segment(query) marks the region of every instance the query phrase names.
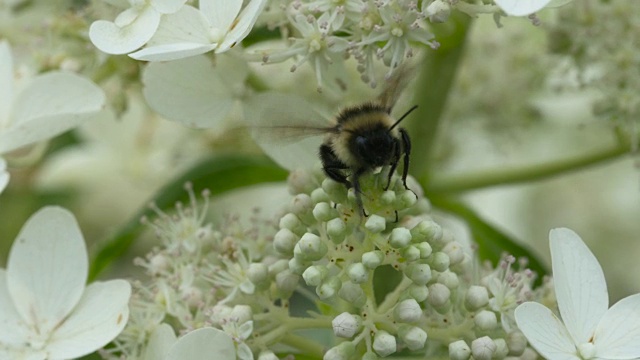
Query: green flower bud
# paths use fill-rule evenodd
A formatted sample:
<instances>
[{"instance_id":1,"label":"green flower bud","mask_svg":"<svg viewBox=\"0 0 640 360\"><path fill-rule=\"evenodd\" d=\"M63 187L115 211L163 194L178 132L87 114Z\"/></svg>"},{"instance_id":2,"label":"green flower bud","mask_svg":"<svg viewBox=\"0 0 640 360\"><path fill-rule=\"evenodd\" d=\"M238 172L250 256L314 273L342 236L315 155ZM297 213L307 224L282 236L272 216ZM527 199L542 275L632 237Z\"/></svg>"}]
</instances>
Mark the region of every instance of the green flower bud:
<instances>
[{"instance_id":1,"label":"green flower bud","mask_svg":"<svg viewBox=\"0 0 640 360\"><path fill-rule=\"evenodd\" d=\"M405 228L400 227L392 230L389 240L389 244L393 247L397 249L403 248L409 245L412 239L411 234L409 230Z\"/></svg>"},{"instance_id":2,"label":"green flower bud","mask_svg":"<svg viewBox=\"0 0 640 360\"><path fill-rule=\"evenodd\" d=\"M416 326L402 325L398 331L398 335L400 339L410 350L414 351L422 349L425 345L427 338L427 333L422 329Z\"/></svg>"},{"instance_id":3,"label":"green flower bud","mask_svg":"<svg viewBox=\"0 0 640 360\"><path fill-rule=\"evenodd\" d=\"M451 293L449 289L445 286L439 283L433 283L429 288L429 293L428 300L429 304L435 307L441 307L446 305L449 300Z\"/></svg>"},{"instance_id":4,"label":"green flower bud","mask_svg":"<svg viewBox=\"0 0 640 360\"><path fill-rule=\"evenodd\" d=\"M415 246L411 245L401 250L401 254L404 259L408 262L412 262L417 260L420 259L420 250Z\"/></svg>"},{"instance_id":5,"label":"green flower bud","mask_svg":"<svg viewBox=\"0 0 640 360\"><path fill-rule=\"evenodd\" d=\"M425 14L428 18L430 22L435 23L442 23L447 21L450 15L451 11L451 5L446 1L439 0L435 0L426 7Z\"/></svg>"},{"instance_id":6,"label":"green flower bud","mask_svg":"<svg viewBox=\"0 0 640 360\"><path fill-rule=\"evenodd\" d=\"M338 292L342 285L342 283L339 278L335 277L331 277L322 283L320 286L316 287L316 294L323 300L333 297Z\"/></svg>"},{"instance_id":7,"label":"green flower bud","mask_svg":"<svg viewBox=\"0 0 640 360\"><path fill-rule=\"evenodd\" d=\"M332 201L336 203L342 203L346 202L347 198L347 192L345 186L329 178L325 178L325 179L322 183L322 188Z\"/></svg>"},{"instance_id":8,"label":"green flower bud","mask_svg":"<svg viewBox=\"0 0 640 360\"><path fill-rule=\"evenodd\" d=\"M527 340L523 333L518 330L514 330L507 334L507 339L506 337L507 345L509 350L508 355L511 356L518 357L522 355L527 347Z\"/></svg>"},{"instance_id":9,"label":"green flower bud","mask_svg":"<svg viewBox=\"0 0 640 360\"><path fill-rule=\"evenodd\" d=\"M288 259L280 259L274 263L269 266L269 274L271 278L275 278L276 275L284 271L289 269Z\"/></svg>"},{"instance_id":10,"label":"green flower bud","mask_svg":"<svg viewBox=\"0 0 640 360\"><path fill-rule=\"evenodd\" d=\"M464 252L461 244L455 241L453 241L447 244L446 244L442 251L449 256L450 265L456 265L464 260Z\"/></svg>"},{"instance_id":11,"label":"green flower bud","mask_svg":"<svg viewBox=\"0 0 640 360\"><path fill-rule=\"evenodd\" d=\"M413 228L411 229L411 233L414 241L431 241L438 238L442 237L442 229L440 225L431 220L424 220L419 223Z\"/></svg>"},{"instance_id":12,"label":"green flower bud","mask_svg":"<svg viewBox=\"0 0 640 360\"><path fill-rule=\"evenodd\" d=\"M408 208L412 206L416 203L418 199L416 195L411 191L404 191L398 196L397 192L396 195L395 207L398 209L404 209Z\"/></svg>"},{"instance_id":13,"label":"green flower bud","mask_svg":"<svg viewBox=\"0 0 640 360\"><path fill-rule=\"evenodd\" d=\"M288 263L289 264L289 268L294 274L301 275L311 264L310 262L304 261L299 258L293 257L295 258L290 259Z\"/></svg>"},{"instance_id":14,"label":"green flower bud","mask_svg":"<svg viewBox=\"0 0 640 360\"><path fill-rule=\"evenodd\" d=\"M362 261L363 265L369 269L374 269L381 265L384 260L385 257L383 252L379 250L374 250L376 251L370 251L362 254Z\"/></svg>"},{"instance_id":15,"label":"green flower bud","mask_svg":"<svg viewBox=\"0 0 640 360\"><path fill-rule=\"evenodd\" d=\"M358 262L352 264L348 267L347 274L352 282L359 284L363 283L367 281L369 277L369 271L365 267L363 263Z\"/></svg>"},{"instance_id":16,"label":"green flower bud","mask_svg":"<svg viewBox=\"0 0 640 360\"><path fill-rule=\"evenodd\" d=\"M509 349L505 340L501 338L493 340L495 345L496 345L496 349L493 355L492 359L497 360L501 360L505 358L508 354L509 353Z\"/></svg>"},{"instance_id":17,"label":"green flower bud","mask_svg":"<svg viewBox=\"0 0 640 360\"><path fill-rule=\"evenodd\" d=\"M394 309L394 317L397 322L408 323L416 323L421 319L423 311L418 303L415 299L406 299L397 304Z\"/></svg>"},{"instance_id":18,"label":"green flower bud","mask_svg":"<svg viewBox=\"0 0 640 360\"><path fill-rule=\"evenodd\" d=\"M374 214L370 216L369 217L365 224L365 228L371 232L374 233L378 233L384 231L386 227L386 220L382 217L378 215Z\"/></svg>"},{"instance_id":19,"label":"green flower bud","mask_svg":"<svg viewBox=\"0 0 640 360\"><path fill-rule=\"evenodd\" d=\"M407 277L412 280L414 284L419 285L426 285L431 279L432 275L430 266L427 264L422 264L412 263L406 267L404 272Z\"/></svg>"},{"instance_id":20,"label":"green flower bud","mask_svg":"<svg viewBox=\"0 0 640 360\"><path fill-rule=\"evenodd\" d=\"M257 288L264 289L270 285L270 279L269 275L268 266L262 263L253 263L248 266L247 272L247 277Z\"/></svg>"},{"instance_id":21,"label":"green flower bud","mask_svg":"<svg viewBox=\"0 0 640 360\"><path fill-rule=\"evenodd\" d=\"M308 267L303 273L302 276L308 286L316 286L320 285L328 273L328 271L326 267L322 265L316 265Z\"/></svg>"},{"instance_id":22,"label":"green flower bud","mask_svg":"<svg viewBox=\"0 0 640 360\"><path fill-rule=\"evenodd\" d=\"M290 194L294 195L302 193L308 193L317 187L317 182L313 175L310 171L302 169L298 169L290 172L288 177L287 182Z\"/></svg>"},{"instance_id":23,"label":"green flower bud","mask_svg":"<svg viewBox=\"0 0 640 360\"><path fill-rule=\"evenodd\" d=\"M351 338L357 334L360 330L361 326L361 319L359 316L351 314L347 312L343 312L343 313L334 318L332 322L332 326L334 334L339 337L346 338Z\"/></svg>"},{"instance_id":24,"label":"green flower bud","mask_svg":"<svg viewBox=\"0 0 640 360\"><path fill-rule=\"evenodd\" d=\"M409 295L419 303L424 301L427 299L429 292L428 287L425 285L412 285L409 289Z\"/></svg>"},{"instance_id":25,"label":"green flower bud","mask_svg":"<svg viewBox=\"0 0 640 360\"><path fill-rule=\"evenodd\" d=\"M279 222L279 226L281 229L285 228L290 230L296 234L301 234L305 232L306 228L299 218L295 214L291 213L287 213L281 218Z\"/></svg>"},{"instance_id":26,"label":"green flower bud","mask_svg":"<svg viewBox=\"0 0 640 360\"><path fill-rule=\"evenodd\" d=\"M458 340L458 341L450 343L448 348L449 352L449 358L452 360L468 360L471 354L471 350L467 343L463 340Z\"/></svg>"},{"instance_id":27,"label":"green flower bud","mask_svg":"<svg viewBox=\"0 0 640 360\"><path fill-rule=\"evenodd\" d=\"M347 225L341 218L337 217L327 222L326 230L327 228L327 234L333 243L339 244L344 240L347 233Z\"/></svg>"},{"instance_id":28,"label":"green flower bud","mask_svg":"<svg viewBox=\"0 0 640 360\"><path fill-rule=\"evenodd\" d=\"M421 259L425 259L429 257L432 253L432 249L430 244L428 242L424 241L417 244L415 246L420 252L420 257Z\"/></svg>"},{"instance_id":29,"label":"green flower bud","mask_svg":"<svg viewBox=\"0 0 640 360\"><path fill-rule=\"evenodd\" d=\"M258 360L279 360L279 359L275 354L275 353L269 350L265 350L261 352L260 353L257 359Z\"/></svg>"},{"instance_id":30,"label":"green flower bud","mask_svg":"<svg viewBox=\"0 0 640 360\"><path fill-rule=\"evenodd\" d=\"M323 360L349 360L355 354L356 346L351 342L347 341L342 343L328 350L323 356Z\"/></svg>"},{"instance_id":31,"label":"green flower bud","mask_svg":"<svg viewBox=\"0 0 640 360\"><path fill-rule=\"evenodd\" d=\"M397 350L396 338L394 336L383 330L379 330L374 336L373 347L374 351L381 357L385 357L392 354L396 352Z\"/></svg>"},{"instance_id":32,"label":"green flower bud","mask_svg":"<svg viewBox=\"0 0 640 360\"><path fill-rule=\"evenodd\" d=\"M431 257L429 262L435 271L442 272L446 271L449 267L449 263L450 264L448 255L442 252L437 252L431 255L433 256Z\"/></svg>"},{"instance_id":33,"label":"green flower bud","mask_svg":"<svg viewBox=\"0 0 640 360\"><path fill-rule=\"evenodd\" d=\"M362 287L352 282L343 282L338 294L341 298L349 303L356 308L360 308L366 304L367 298Z\"/></svg>"},{"instance_id":34,"label":"green flower bud","mask_svg":"<svg viewBox=\"0 0 640 360\"><path fill-rule=\"evenodd\" d=\"M313 204L310 196L306 194L296 194L292 200L291 205L291 211L298 216L307 213L312 210Z\"/></svg>"},{"instance_id":35,"label":"green flower bud","mask_svg":"<svg viewBox=\"0 0 640 360\"><path fill-rule=\"evenodd\" d=\"M317 203L313 210L313 215L315 219L322 222L326 222L338 216L337 212L329 203L325 202Z\"/></svg>"},{"instance_id":36,"label":"green flower bud","mask_svg":"<svg viewBox=\"0 0 640 360\"><path fill-rule=\"evenodd\" d=\"M237 319L239 324L245 323L246 322L252 320L253 313L251 307L248 305L235 305L232 310L229 316L230 318Z\"/></svg>"},{"instance_id":37,"label":"green flower bud","mask_svg":"<svg viewBox=\"0 0 640 360\"><path fill-rule=\"evenodd\" d=\"M293 250L296 244L299 239L299 236L295 234L290 230L286 228L282 228L275 234L273 242L274 247L277 252L283 255L289 256L293 254Z\"/></svg>"},{"instance_id":38,"label":"green flower bud","mask_svg":"<svg viewBox=\"0 0 640 360\"><path fill-rule=\"evenodd\" d=\"M474 321L477 327L483 331L487 331L492 330L496 328L498 324L496 315L493 311L483 310L479 312L474 316Z\"/></svg>"},{"instance_id":39,"label":"green flower bud","mask_svg":"<svg viewBox=\"0 0 640 360\"><path fill-rule=\"evenodd\" d=\"M465 306L469 311L474 311L483 307L487 305L489 301L489 296L487 288L483 286L474 285L469 287L466 294L465 302Z\"/></svg>"},{"instance_id":40,"label":"green flower bud","mask_svg":"<svg viewBox=\"0 0 640 360\"><path fill-rule=\"evenodd\" d=\"M474 360L491 360L493 356L497 349L497 347L493 340L487 336L485 336L474 340L471 345L471 352L473 356Z\"/></svg>"},{"instance_id":41,"label":"green flower bud","mask_svg":"<svg viewBox=\"0 0 640 360\"><path fill-rule=\"evenodd\" d=\"M321 188L316 188L316 189L312 191L310 198L313 203L317 204L321 202L330 202L331 200L328 194Z\"/></svg>"},{"instance_id":42,"label":"green flower bud","mask_svg":"<svg viewBox=\"0 0 640 360\"><path fill-rule=\"evenodd\" d=\"M379 198L381 204L386 205L392 205L396 200L396 194L393 190L388 190L383 192L381 196Z\"/></svg>"},{"instance_id":43,"label":"green flower bud","mask_svg":"<svg viewBox=\"0 0 640 360\"><path fill-rule=\"evenodd\" d=\"M303 261L314 261L322 259L328 250L327 246L324 243L320 237L314 234L310 233L305 233L295 246L294 249L294 256L299 259Z\"/></svg>"},{"instance_id":44,"label":"green flower bud","mask_svg":"<svg viewBox=\"0 0 640 360\"><path fill-rule=\"evenodd\" d=\"M297 287L299 282L300 276L293 273L288 269L279 273L275 276L276 284L277 289L283 294L289 296L294 292Z\"/></svg>"},{"instance_id":45,"label":"green flower bud","mask_svg":"<svg viewBox=\"0 0 640 360\"><path fill-rule=\"evenodd\" d=\"M446 270L445 272L439 273L437 282L438 282L448 287L448 288L453 290L459 286L459 280L457 274L448 270Z\"/></svg>"}]
</instances>

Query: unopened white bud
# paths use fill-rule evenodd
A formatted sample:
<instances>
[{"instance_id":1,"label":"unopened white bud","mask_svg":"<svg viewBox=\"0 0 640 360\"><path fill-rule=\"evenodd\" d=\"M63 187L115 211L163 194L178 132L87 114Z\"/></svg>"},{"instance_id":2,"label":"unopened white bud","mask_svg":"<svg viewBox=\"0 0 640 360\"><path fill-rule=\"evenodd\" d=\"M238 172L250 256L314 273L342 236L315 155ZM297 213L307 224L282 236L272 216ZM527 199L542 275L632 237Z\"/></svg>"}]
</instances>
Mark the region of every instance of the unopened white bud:
<instances>
[{"instance_id":1,"label":"unopened white bud","mask_svg":"<svg viewBox=\"0 0 640 360\"><path fill-rule=\"evenodd\" d=\"M397 304L394 310L394 317L396 321L404 323L416 323L421 319L422 315L422 310L420 306L416 300L411 298L404 300Z\"/></svg>"},{"instance_id":2,"label":"unopened white bud","mask_svg":"<svg viewBox=\"0 0 640 360\"><path fill-rule=\"evenodd\" d=\"M381 357L385 357L392 354L396 352L397 350L396 338L394 336L383 330L379 330L374 336L373 347L374 351Z\"/></svg>"},{"instance_id":3,"label":"unopened white bud","mask_svg":"<svg viewBox=\"0 0 640 360\"><path fill-rule=\"evenodd\" d=\"M265 350L261 352L260 353L257 359L258 360L279 360L279 359L275 354L275 353L269 350Z\"/></svg>"},{"instance_id":4,"label":"unopened white bud","mask_svg":"<svg viewBox=\"0 0 640 360\"><path fill-rule=\"evenodd\" d=\"M379 360L379 357L373 352L367 352L362 356L362 360Z\"/></svg>"},{"instance_id":5,"label":"unopened white bud","mask_svg":"<svg viewBox=\"0 0 640 360\"><path fill-rule=\"evenodd\" d=\"M300 276L293 273L288 269L279 273L275 276L276 284L277 289L285 295L289 295L293 293L297 287L299 282Z\"/></svg>"},{"instance_id":6,"label":"unopened white bud","mask_svg":"<svg viewBox=\"0 0 640 360\"><path fill-rule=\"evenodd\" d=\"M438 282L446 286L450 289L456 289L459 285L459 280L457 274L448 270L444 272L443 272L438 275Z\"/></svg>"},{"instance_id":7,"label":"unopened white bud","mask_svg":"<svg viewBox=\"0 0 640 360\"><path fill-rule=\"evenodd\" d=\"M506 337L507 345L509 350L508 355L513 356L521 356L524 352L527 346L527 340L523 333L518 330L514 330L507 334L507 339Z\"/></svg>"},{"instance_id":8,"label":"unopened white bud","mask_svg":"<svg viewBox=\"0 0 640 360\"><path fill-rule=\"evenodd\" d=\"M273 243L275 250L279 253L283 255L291 255L296 244L300 237L287 228L282 228L274 235Z\"/></svg>"},{"instance_id":9,"label":"unopened white bud","mask_svg":"<svg viewBox=\"0 0 640 360\"><path fill-rule=\"evenodd\" d=\"M414 241L432 241L435 239L439 239L442 235L442 229L440 225L431 220L424 220L419 223L413 228L411 229L411 233Z\"/></svg>"},{"instance_id":10,"label":"unopened white bud","mask_svg":"<svg viewBox=\"0 0 640 360\"><path fill-rule=\"evenodd\" d=\"M305 227L300 220L295 214L291 213L287 213L280 219L279 224L280 230L285 228L290 230L296 234L301 234L305 231Z\"/></svg>"},{"instance_id":11,"label":"unopened white bud","mask_svg":"<svg viewBox=\"0 0 640 360\"><path fill-rule=\"evenodd\" d=\"M448 255L450 263L450 266L458 264L464 260L464 251L461 244L455 241L453 241L447 244L446 244L442 251Z\"/></svg>"},{"instance_id":12,"label":"unopened white bud","mask_svg":"<svg viewBox=\"0 0 640 360\"><path fill-rule=\"evenodd\" d=\"M482 310L475 315L474 320L477 327L482 330L486 331L495 329L497 326L497 318L494 312L486 310Z\"/></svg>"},{"instance_id":13,"label":"unopened white bud","mask_svg":"<svg viewBox=\"0 0 640 360\"><path fill-rule=\"evenodd\" d=\"M426 285L431 279L432 275L430 266L427 264L420 264L412 263L406 267L404 272L407 277L412 280L414 284L419 285Z\"/></svg>"},{"instance_id":14,"label":"unopened white bud","mask_svg":"<svg viewBox=\"0 0 640 360\"><path fill-rule=\"evenodd\" d=\"M169 268L169 263L168 259L165 255L159 254L155 254L149 261L149 272L153 275L157 275L163 272Z\"/></svg>"},{"instance_id":15,"label":"unopened white bud","mask_svg":"<svg viewBox=\"0 0 640 360\"><path fill-rule=\"evenodd\" d=\"M255 285L259 288L263 288L269 285L270 281L269 276L268 265L261 263L253 263L248 266L247 272L247 278Z\"/></svg>"},{"instance_id":16,"label":"unopened white bud","mask_svg":"<svg viewBox=\"0 0 640 360\"><path fill-rule=\"evenodd\" d=\"M327 234L331 240L333 242L337 244L342 242L344 240L347 233L347 227L345 222L341 218L337 217L329 221L328 221L326 226Z\"/></svg>"},{"instance_id":17,"label":"unopened white bud","mask_svg":"<svg viewBox=\"0 0 640 360\"><path fill-rule=\"evenodd\" d=\"M429 288L429 292L428 301L432 306L437 307L445 306L450 298L451 293L449 289L445 286L439 283L433 283Z\"/></svg>"},{"instance_id":18,"label":"unopened white bud","mask_svg":"<svg viewBox=\"0 0 640 360\"><path fill-rule=\"evenodd\" d=\"M399 328L398 334L400 339L411 351L415 351L423 348L426 342L427 338L427 334L423 329L419 328L420 327L404 325Z\"/></svg>"},{"instance_id":19,"label":"unopened white bud","mask_svg":"<svg viewBox=\"0 0 640 360\"><path fill-rule=\"evenodd\" d=\"M316 288L316 294L321 298L319 299L324 300L334 296L338 292L342 285L342 282L336 277L331 277L324 282Z\"/></svg>"},{"instance_id":20,"label":"unopened white bud","mask_svg":"<svg viewBox=\"0 0 640 360\"><path fill-rule=\"evenodd\" d=\"M449 358L452 360L468 360L471 354L471 350L467 343L463 340L459 340L449 344L448 348L449 352Z\"/></svg>"},{"instance_id":21,"label":"unopened white bud","mask_svg":"<svg viewBox=\"0 0 640 360\"><path fill-rule=\"evenodd\" d=\"M289 268L288 260L284 259L280 259L269 266L269 273L270 277L275 278L276 275L284 271L284 270L288 270Z\"/></svg>"},{"instance_id":22,"label":"unopened white bud","mask_svg":"<svg viewBox=\"0 0 640 360\"><path fill-rule=\"evenodd\" d=\"M235 305L229 315L229 318L232 319L239 324L242 324L248 321L252 320L253 313L251 307L248 305Z\"/></svg>"},{"instance_id":23,"label":"unopened white bud","mask_svg":"<svg viewBox=\"0 0 640 360\"><path fill-rule=\"evenodd\" d=\"M442 228L442 232L440 237L434 237L430 242L434 249L440 250L444 248L446 245L454 240L452 232Z\"/></svg>"},{"instance_id":24,"label":"unopened white bud","mask_svg":"<svg viewBox=\"0 0 640 360\"><path fill-rule=\"evenodd\" d=\"M302 260L302 259L295 257L289 260L289 268L293 273L298 275L302 275L305 270L311 265L311 262Z\"/></svg>"},{"instance_id":25,"label":"unopened white bud","mask_svg":"<svg viewBox=\"0 0 640 360\"><path fill-rule=\"evenodd\" d=\"M333 331L336 336L344 338L351 338L356 335L360 329L361 325L361 319L359 316L351 314L347 312L342 313L332 320L332 325Z\"/></svg>"},{"instance_id":26,"label":"unopened white bud","mask_svg":"<svg viewBox=\"0 0 640 360\"><path fill-rule=\"evenodd\" d=\"M435 0L430 4L427 7L424 14L428 17L430 22L435 23L442 23L447 21L449 17L451 12L451 8L450 4L446 1L439 0Z\"/></svg>"},{"instance_id":27,"label":"unopened white bud","mask_svg":"<svg viewBox=\"0 0 640 360\"><path fill-rule=\"evenodd\" d=\"M474 340L471 345L471 350L474 360L491 360L497 348L497 347L493 340L487 336L485 336Z\"/></svg>"},{"instance_id":28,"label":"unopened white bud","mask_svg":"<svg viewBox=\"0 0 640 360\"><path fill-rule=\"evenodd\" d=\"M369 217L365 224L365 228L371 232L374 233L378 233L384 231L386 227L386 220L382 217L378 215L374 214L370 216Z\"/></svg>"},{"instance_id":29,"label":"unopened white bud","mask_svg":"<svg viewBox=\"0 0 640 360\"><path fill-rule=\"evenodd\" d=\"M415 246L411 245L402 249L401 252L402 257L408 262L412 262L417 260L420 259L420 250Z\"/></svg>"},{"instance_id":30,"label":"unopened white bud","mask_svg":"<svg viewBox=\"0 0 640 360\"><path fill-rule=\"evenodd\" d=\"M331 199L336 203L344 203L347 199L347 193L346 189L344 185L333 180L328 178L322 181L322 188Z\"/></svg>"},{"instance_id":31,"label":"unopened white bud","mask_svg":"<svg viewBox=\"0 0 640 360\"><path fill-rule=\"evenodd\" d=\"M356 348L352 342L347 341L342 343L328 350L323 356L323 360L347 360L351 358L355 352Z\"/></svg>"},{"instance_id":32,"label":"unopened white bud","mask_svg":"<svg viewBox=\"0 0 640 360\"><path fill-rule=\"evenodd\" d=\"M298 242L294 248L294 255L295 257L305 261L315 261L320 259L327 253L328 249L326 245L319 236L311 233L305 233L302 237Z\"/></svg>"},{"instance_id":33,"label":"unopened white bud","mask_svg":"<svg viewBox=\"0 0 640 360\"><path fill-rule=\"evenodd\" d=\"M401 227L392 230L389 240L389 244L393 247L397 249L403 248L409 245L412 239L410 231L411 230Z\"/></svg>"},{"instance_id":34,"label":"unopened white bud","mask_svg":"<svg viewBox=\"0 0 640 360\"><path fill-rule=\"evenodd\" d=\"M415 246L420 252L420 257L421 259L425 259L429 257L432 253L432 249L429 243L427 242L421 242L415 245Z\"/></svg>"},{"instance_id":35,"label":"unopened white bud","mask_svg":"<svg viewBox=\"0 0 640 360\"><path fill-rule=\"evenodd\" d=\"M428 296L429 292L428 287L425 285L412 285L409 289L409 295L418 302L422 302L426 300Z\"/></svg>"},{"instance_id":36,"label":"unopened white bud","mask_svg":"<svg viewBox=\"0 0 640 360\"><path fill-rule=\"evenodd\" d=\"M316 286L320 285L326 276L328 272L327 267L320 265L309 266L303 273L302 276L308 286Z\"/></svg>"},{"instance_id":37,"label":"unopened white bud","mask_svg":"<svg viewBox=\"0 0 640 360\"><path fill-rule=\"evenodd\" d=\"M314 204L312 201L310 196L306 194L296 194L292 200L291 205L291 210L294 214L299 215L305 214L312 210Z\"/></svg>"},{"instance_id":38,"label":"unopened white bud","mask_svg":"<svg viewBox=\"0 0 640 360\"><path fill-rule=\"evenodd\" d=\"M432 255L430 263L433 269L440 272L443 272L449 268L449 259L448 255L442 252L437 252L433 254Z\"/></svg>"},{"instance_id":39,"label":"unopened white bud","mask_svg":"<svg viewBox=\"0 0 640 360\"><path fill-rule=\"evenodd\" d=\"M383 252L379 250L374 250L376 251L371 251L363 253L362 257L361 257L363 265L369 269L374 269L381 265L384 260L385 257Z\"/></svg>"},{"instance_id":40,"label":"unopened white bud","mask_svg":"<svg viewBox=\"0 0 640 360\"><path fill-rule=\"evenodd\" d=\"M338 293L338 295L352 306L359 308L365 305L367 300L367 296L361 286L353 283L354 282L344 282Z\"/></svg>"},{"instance_id":41,"label":"unopened white bud","mask_svg":"<svg viewBox=\"0 0 640 360\"><path fill-rule=\"evenodd\" d=\"M483 307L487 305L489 301L489 296L487 288L483 286L474 285L470 286L466 294L465 305L468 310L474 311Z\"/></svg>"},{"instance_id":42,"label":"unopened white bud","mask_svg":"<svg viewBox=\"0 0 640 360\"><path fill-rule=\"evenodd\" d=\"M383 192L379 199L381 203L385 205L389 205L393 204L396 200L396 194L395 192L391 190L386 190L388 191Z\"/></svg>"},{"instance_id":43,"label":"unopened white bud","mask_svg":"<svg viewBox=\"0 0 640 360\"><path fill-rule=\"evenodd\" d=\"M329 203L325 202L320 202L316 204L313 210L313 214L316 220L326 222L338 216L337 212Z\"/></svg>"},{"instance_id":44,"label":"unopened white bud","mask_svg":"<svg viewBox=\"0 0 640 360\"><path fill-rule=\"evenodd\" d=\"M310 198L311 200L314 204L317 204L321 202L325 202L327 203L331 201L331 200L328 194L321 188L317 188L312 191Z\"/></svg>"},{"instance_id":45,"label":"unopened white bud","mask_svg":"<svg viewBox=\"0 0 640 360\"><path fill-rule=\"evenodd\" d=\"M412 206L416 203L418 199L416 195L416 194L411 191L405 191L400 194L401 195L396 194L397 197L395 203L395 207L398 209L404 209L408 208Z\"/></svg>"},{"instance_id":46,"label":"unopened white bud","mask_svg":"<svg viewBox=\"0 0 640 360\"><path fill-rule=\"evenodd\" d=\"M509 353L509 349L505 340L501 338L493 340L495 345L496 345L496 349L493 355L492 359L497 360L501 360L505 358L508 354Z\"/></svg>"},{"instance_id":47,"label":"unopened white bud","mask_svg":"<svg viewBox=\"0 0 640 360\"><path fill-rule=\"evenodd\" d=\"M317 185L317 183L310 171L302 169L298 169L291 172L288 177L287 181L289 192L290 194L295 195L301 193L308 193L312 191Z\"/></svg>"},{"instance_id":48,"label":"unopened white bud","mask_svg":"<svg viewBox=\"0 0 640 360\"><path fill-rule=\"evenodd\" d=\"M365 268L364 264L360 262L352 264L348 267L347 274L352 282L358 284L363 283L367 281L369 277L369 272L367 268Z\"/></svg>"}]
</instances>

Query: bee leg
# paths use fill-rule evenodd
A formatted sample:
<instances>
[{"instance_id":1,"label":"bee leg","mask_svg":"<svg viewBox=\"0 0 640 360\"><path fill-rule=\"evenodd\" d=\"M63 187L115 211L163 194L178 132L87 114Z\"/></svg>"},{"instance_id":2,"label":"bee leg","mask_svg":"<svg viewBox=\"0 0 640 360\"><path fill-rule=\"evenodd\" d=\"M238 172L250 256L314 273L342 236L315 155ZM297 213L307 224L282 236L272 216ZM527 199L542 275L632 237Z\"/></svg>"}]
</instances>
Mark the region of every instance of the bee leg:
<instances>
[{"instance_id":1,"label":"bee leg","mask_svg":"<svg viewBox=\"0 0 640 360\"><path fill-rule=\"evenodd\" d=\"M368 170L365 168L360 168L352 174L351 178L353 185L356 199L356 203L358 208L362 213L364 217L370 216L366 212L363 205L362 197L362 193L359 180L360 176L364 174Z\"/></svg>"},{"instance_id":2,"label":"bee leg","mask_svg":"<svg viewBox=\"0 0 640 360\"><path fill-rule=\"evenodd\" d=\"M401 152L401 145L399 140L395 142L394 147L394 151L390 165L391 165L388 175L388 180L387 184L384 189L386 192L390 186L390 182L400 160Z\"/></svg>"},{"instance_id":3,"label":"bee leg","mask_svg":"<svg viewBox=\"0 0 640 360\"><path fill-rule=\"evenodd\" d=\"M401 135L402 148L404 155L404 162L402 178L403 184L406 190L410 190L406 184L406 180L408 175L409 167L409 161L411 149L411 142L408 134L405 129L401 128L400 127L399 131Z\"/></svg>"},{"instance_id":4,"label":"bee leg","mask_svg":"<svg viewBox=\"0 0 640 360\"><path fill-rule=\"evenodd\" d=\"M320 156L323 166L323 170L328 177L337 182L344 184L347 188L351 188L352 186L351 182L347 178L343 171L348 168L343 162L339 160L333 151L330 146L322 144L320 148Z\"/></svg>"},{"instance_id":5,"label":"bee leg","mask_svg":"<svg viewBox=\"0 0 640 360\"><path fill-rule=\"evenodd\" d=\"M395 212L395 219L394 223L398 223L399 219L399 215L397 210L393 211Z\"/></svg>"}]
</instances>

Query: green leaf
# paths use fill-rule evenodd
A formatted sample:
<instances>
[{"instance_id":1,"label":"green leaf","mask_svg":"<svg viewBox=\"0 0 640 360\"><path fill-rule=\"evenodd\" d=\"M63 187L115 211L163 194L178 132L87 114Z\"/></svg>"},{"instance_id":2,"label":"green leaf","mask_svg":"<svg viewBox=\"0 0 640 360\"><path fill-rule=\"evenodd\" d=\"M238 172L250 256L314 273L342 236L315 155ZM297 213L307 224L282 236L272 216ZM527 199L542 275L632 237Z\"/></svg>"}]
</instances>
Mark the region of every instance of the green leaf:
<instances>
[{"instance_id":1,"label":"green leaf","mask_svg":"<svg viewBox=\"0 0 640 360\"><path fill-rule=\"evenodd\" d=\"M184 203L188 202L188 195L184 187L185 183L192 182L194 193L199 194L203 189L208 189L212 195L219 195L231 190L251 185L268 182L282 181L286 179L288 173L276 165L268 159L235 155L230 155L207 159L193 167L185 173L162 188L150 201L163 210L173 206L179 201ZM145 206L111 238L102 244L93 257L88 279L93 280L113 262L125 253L144 228L139 220L145 216L152 216L154 211Z\"/></svg>"},{"instance_id":2,"label":"green leaf","mask_svg":"<svg viewBox=\"0 0 640 360\"><path fill-rule=\"evenodd\" d=\"M528 260L528 268L537 273L536 285L540 284L543 276L549 273L548 269L538 257L526 247L521 245L516 241L483 219L473 210L461 202L449 199L441 198L430 199L434 205L442 209L458 216L464 220L469 227L474 241L477 243L479 257L483 260L489 260L495 266L499 261L503 253L508 253L517 258L526 257Z\"/></svg>"}]
</instances>

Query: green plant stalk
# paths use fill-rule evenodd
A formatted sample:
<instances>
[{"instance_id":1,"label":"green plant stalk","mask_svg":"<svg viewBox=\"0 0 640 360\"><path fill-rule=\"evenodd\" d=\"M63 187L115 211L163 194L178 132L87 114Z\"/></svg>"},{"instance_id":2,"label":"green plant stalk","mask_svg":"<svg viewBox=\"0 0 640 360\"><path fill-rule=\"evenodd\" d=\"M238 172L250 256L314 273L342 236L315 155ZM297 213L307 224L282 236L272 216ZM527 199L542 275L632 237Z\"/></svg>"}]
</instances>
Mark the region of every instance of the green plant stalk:
<instances>
[{"instance_id":1,"label":"green plant stalk","mask_svg":"<svg viewBox=\"0 0 640 360\"><path fill-rule=\"evenodd\" d=\"M473 20L468 16L458 12L453 12L448 22L432 26L433 30L441 46L436 50L425 50L426 54L421 65L417 69L420 73L415 87L414 102L418 107L412 116L413 120L405 125L413 140L411 157L412 161L411 173L420 178L429 178L430 161L441 118L460 63L463 57L467 35Z\"/></svg>"}]
</instances>

